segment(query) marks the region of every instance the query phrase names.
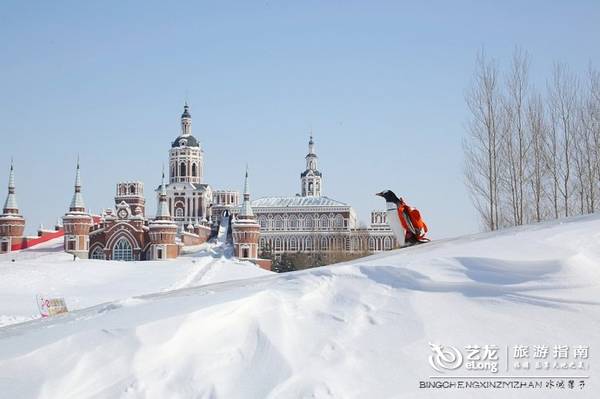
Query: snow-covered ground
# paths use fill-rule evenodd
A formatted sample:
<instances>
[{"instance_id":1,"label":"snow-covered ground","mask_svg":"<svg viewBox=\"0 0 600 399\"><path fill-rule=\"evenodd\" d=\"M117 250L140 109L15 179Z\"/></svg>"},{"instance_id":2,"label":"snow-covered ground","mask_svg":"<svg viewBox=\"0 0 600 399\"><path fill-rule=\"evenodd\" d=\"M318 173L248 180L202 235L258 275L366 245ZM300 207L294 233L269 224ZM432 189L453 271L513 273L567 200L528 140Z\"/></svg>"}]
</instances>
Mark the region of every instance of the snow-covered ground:
<instances>
[{"instance_id":1,"label":"snow-covered ground","mask_svg":"<svg viewBox=\"0 0 600 399\"><path fill-rule=\"evenodd\" d=\"M63 252L63 239L59 238L24 251L0 255L0 326L28 320L40 317L35 295L50 297L64 297L69 310L80 309L110 301L118 300L140 295L166 291L205 284L272 274L246 262L238 262L223 257L222 249L216 244L205 244L191 248L184 248L185 255L173 261L122 262L73 259L72 256Z\"/></svg>"},{"instance_id":2,"label":"snow-covered ground","mask_svg":"<svg viewBox=\"0 0 600 399\"><path fill-rule=\"evenodd\" d=\"M74 310L66 315L0 327L0 396L10 398L341 398L477 397L522 398L561 397L596 398L600 389L600 215L576 219L442 241L385 253L339 265L280 275L264 275L258 268L254 278L216 283L231 275L238 279L251 268L217 256L190 257L169 263L72 262L68 256L50 250L12 263L4 257L0 262L1 313L13 317L30 317L36 310L31 298L37 292L61 293ZM420 389L422 383L445 381L524 381L547 375L555 379L541 379L544 388ZM554 357L554 345L568 347L568 358L583 363L583 369L534 369L534 346L548 346L547 362L567 360ZM498 356L498 372L468 369L467 346L497 347L499 351L477 364L492 364ZM516 346L529 347L530 370L514 369ZM452 346L465 355L461 364L451 360ZM575 386L545 388L546 382L560 380ZM218 278L210 279L204 270L212 261ZM445 346L435 353L429 343ZM581 352L589 346L586 359Z\"/></svg>"}]
</instances>

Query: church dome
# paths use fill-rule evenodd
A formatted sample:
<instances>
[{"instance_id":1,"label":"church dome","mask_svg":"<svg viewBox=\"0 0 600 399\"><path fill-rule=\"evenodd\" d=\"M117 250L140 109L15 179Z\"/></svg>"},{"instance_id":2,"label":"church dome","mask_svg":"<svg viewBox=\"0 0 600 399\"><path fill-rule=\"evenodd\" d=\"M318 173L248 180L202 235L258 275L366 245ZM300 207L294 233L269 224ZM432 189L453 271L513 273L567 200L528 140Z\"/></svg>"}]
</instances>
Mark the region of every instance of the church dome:
<instances>
[{"instance_id":1,"label":"church dome","mask_svg":"<svg viewBox=\"0 0 600 399\"><path fill-rule=\"evenodd\" d=\"M186 135L184 136L178 136L172 143L172 148L187 146L188 147L198 147L200 146L198 141L194 136L190 135Z\"/></svg>"}]
</instances>

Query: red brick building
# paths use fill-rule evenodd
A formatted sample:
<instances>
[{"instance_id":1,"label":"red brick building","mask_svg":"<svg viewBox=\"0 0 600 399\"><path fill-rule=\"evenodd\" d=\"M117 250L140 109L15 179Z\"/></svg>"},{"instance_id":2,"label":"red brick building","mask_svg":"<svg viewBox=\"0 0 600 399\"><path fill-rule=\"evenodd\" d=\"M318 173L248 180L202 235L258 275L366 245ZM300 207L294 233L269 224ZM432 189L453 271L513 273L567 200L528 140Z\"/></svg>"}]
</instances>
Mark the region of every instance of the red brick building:
<instances>
[{"instance_id":1,"label":"red brick building","mask_svg":"<svg viewBox=\"0 0 600 399\"><path fill-rule=\"evenodd\" d=\"M161 184L156 218L150 221L145 218L145 200L143 196L143 184L139 182L126 182L117 184L115 199L115 210L105 210L99 225L94 225L89 234L90 240L89 255L90 259L133 261L138 260L163 260L175 258L179 255L180 245L176 243L177 227L173 222L169 213L163 175L163 183Z\"/></svg>"}]
</instances>

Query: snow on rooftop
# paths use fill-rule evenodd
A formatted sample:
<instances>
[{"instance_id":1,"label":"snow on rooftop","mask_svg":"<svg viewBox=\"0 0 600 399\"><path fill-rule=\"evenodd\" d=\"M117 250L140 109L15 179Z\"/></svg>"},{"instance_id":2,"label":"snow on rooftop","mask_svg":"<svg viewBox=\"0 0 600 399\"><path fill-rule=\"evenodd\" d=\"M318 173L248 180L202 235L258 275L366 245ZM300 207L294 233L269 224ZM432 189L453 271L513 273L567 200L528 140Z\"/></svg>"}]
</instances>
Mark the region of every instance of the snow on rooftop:
<instances>
[{"instance_id":1,"label":"snow on rooftop","mask_svg":"<svg viewBox=\"0 0 600 399\"><path fill-rule=\"evenodd\" d=\"M290 197L265 197L253 200L251 203L252 208L273 207L273 208L286 207L308 207L313 206L317 207L330 206L334 207L344 206L348 206L348 204L335 200L325 196L294 196Z\"/></svg>"}]
</instances>

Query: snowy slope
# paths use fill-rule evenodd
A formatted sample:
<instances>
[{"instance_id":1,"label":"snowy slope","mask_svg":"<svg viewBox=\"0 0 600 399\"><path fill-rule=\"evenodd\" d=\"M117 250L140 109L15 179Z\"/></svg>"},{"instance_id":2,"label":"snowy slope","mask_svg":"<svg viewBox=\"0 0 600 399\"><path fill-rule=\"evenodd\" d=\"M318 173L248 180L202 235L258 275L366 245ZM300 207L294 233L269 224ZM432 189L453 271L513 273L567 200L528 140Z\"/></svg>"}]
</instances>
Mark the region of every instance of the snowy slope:
<instances>
[{"instance_id":1,"label":"snowy slope","mask_svg":"<svg viewBox=\"0 0 600 399\"><path fill-rule=\"evenodd\" d=\"M594 398L600 390L600 216L594 216L553 224L546 224L431 243L423 246L386 253L343 264L281 275L273 275L160 292L106 303L47 320L36 320L0 328L0 392L8 398L362 398L451 397ZM527 376L543 374L589 376L583 389L503 390L419 389L419 381L428 381L429 376L440 376L429 366L430 343L458 346L493 344L501 348L514 345L589 345L588 369L578 370L510 373ZM478 370L461 370L461 375L475 376L492 374ZM5 299L17 294L16 288Z\"/></svg>"}]
</instances>

